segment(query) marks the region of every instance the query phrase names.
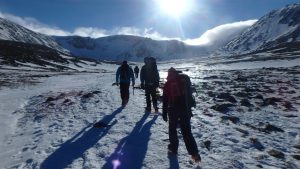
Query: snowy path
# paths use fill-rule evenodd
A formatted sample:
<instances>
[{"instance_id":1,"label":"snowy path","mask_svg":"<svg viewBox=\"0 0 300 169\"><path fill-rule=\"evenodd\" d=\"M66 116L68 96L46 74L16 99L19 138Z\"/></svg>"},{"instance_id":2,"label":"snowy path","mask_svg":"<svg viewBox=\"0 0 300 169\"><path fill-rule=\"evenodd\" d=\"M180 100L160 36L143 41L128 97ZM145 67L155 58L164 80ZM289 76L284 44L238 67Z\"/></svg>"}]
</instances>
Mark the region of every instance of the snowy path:
<instances>
[{"instance_id":1,"label":"snowy path","mask_svg":"<svg viewBox=\"0 0 300 169\"><path fill-rule=\"evenodd\" d=\"M98 75L96 74L83 74L77 75L51 77L41 84L37 86L24 90L24 98L17 103L23 102L24 105L14 112L14 117L20 118L11 130L15 132L3 143L10 152L5 152L1 154L1 168L85 168L112 168L112 161L119 159L121 168L169 168L170 162L172 166L177 166L176 159L168 160L166 147L167 145L167 126L160 116L149 115L144 113L144 93L136 88L134 97L131 92L130 103L123 109L120 108L119 88L115 86L111 86L113 79L111 74ZM109 127L102 129L91 128L92 123L100 120L109 124ZM183 148L181 159L187 154ZM6 94L11 95L12 90Z\"/></svg>"}]
</instances>

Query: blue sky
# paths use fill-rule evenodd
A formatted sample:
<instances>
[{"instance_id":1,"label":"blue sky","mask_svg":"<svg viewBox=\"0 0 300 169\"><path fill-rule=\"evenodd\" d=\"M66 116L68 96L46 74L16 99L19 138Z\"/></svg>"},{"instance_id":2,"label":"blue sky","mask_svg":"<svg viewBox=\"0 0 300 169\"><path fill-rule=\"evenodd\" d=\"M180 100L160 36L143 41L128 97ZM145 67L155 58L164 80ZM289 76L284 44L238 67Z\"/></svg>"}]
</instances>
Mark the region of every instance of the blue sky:
<instances>
[{"instance_id":1,"label":"blue sky","mask_svg":"<svg viewBox=\"0 0 300 169\"><path fill-rule=\"evenodd\" d=\"M208 30L220 25L241 21L245 21L254 19L258 19L273 9L277 9L283 7L288 4L299 2L298 0L186 0L189 5L178 18L166 13L160 5L161 0L0 0L0 11L3 15L9 15L13 17L17 17L24 20L24 24L35 24L36 28L43 27L46 34L55 34L55 30L63 32L57 34L61 35L65 32L71 34L77 31L83 33L78 35L84 35L84 31L89 33L93 32L95 37L113 34L119 34L129 32L145 35L154 34L154 36L160 37L186 39L191 39L199 37ZM46 33L46 28L54 29L54 32Z\"/></svg>"}]
</instances>

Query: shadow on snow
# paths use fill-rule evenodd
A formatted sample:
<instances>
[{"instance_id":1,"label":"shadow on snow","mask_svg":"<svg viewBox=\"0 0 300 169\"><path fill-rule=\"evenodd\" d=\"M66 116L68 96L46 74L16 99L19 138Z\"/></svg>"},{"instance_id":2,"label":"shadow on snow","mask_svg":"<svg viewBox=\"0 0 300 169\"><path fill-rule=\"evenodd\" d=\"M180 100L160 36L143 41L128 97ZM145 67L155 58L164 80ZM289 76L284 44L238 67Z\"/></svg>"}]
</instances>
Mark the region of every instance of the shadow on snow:
<instances>
[{"instance_id":1,"label":"shadow on snow","mask_svg":"<svg viewBox=\"0 0 300 169\"><path fill-rule=\"evenodd\" d=\"M149 113L145 113L142 117L136 124L136 125L130 134L122 139L119 143L113 154L108 158L102 169L138 169L142 168L144 159L147 151L148 146L148 142L150 138L151 133L150 131L151 127L155 122L158 116L157 115L153 117L153 119L148 122L144 124L144 123L149 115Z\"/></svg>"},{"instance_id":2,"label":"shadow on snow","mask_svg":"<svg viewBox=\"0 0 300 169\"><path fill-rule=\"evenodd\" d=\"M111 127L115 124L116 124L116 119L115 121L111 123L108 127L99 129L100 128L93 128L91 123L89 126L88 126L84 128L77 134L73 137L61 145L58 149L45 159L40 168L43 169L61 169L65 168L69 165L75 160L81 157L83 157L85 151L92 147L102 138L106 135ZM124 108L120 107L111 114L109 115L104 116L102 120L99 120L104 123L108 124L114 119L116 115L122 111L123 109ZM92 127L88 131L85 131L85 130L90 127Z\"/></svg>"}]
</instances>

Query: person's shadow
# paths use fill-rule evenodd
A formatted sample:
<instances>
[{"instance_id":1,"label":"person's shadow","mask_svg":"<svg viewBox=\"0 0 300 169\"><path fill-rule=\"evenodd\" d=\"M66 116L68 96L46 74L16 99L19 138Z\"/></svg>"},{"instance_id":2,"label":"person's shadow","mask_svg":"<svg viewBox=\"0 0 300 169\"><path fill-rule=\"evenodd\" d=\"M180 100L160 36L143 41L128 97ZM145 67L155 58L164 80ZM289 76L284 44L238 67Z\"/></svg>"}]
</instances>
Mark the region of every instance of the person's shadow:
<instances>
[{"instance_id":1,"label":"person's shadow","mask_svg":"<svg viewBox=\"0 0 300 169\"><path fill-rule=\"evenodd\" d=\"M75 160L81 157L83 157L84 152L93 146L102 138L107 134L109 129L115 124L116 124L116 120L106 127L102 128L93 128L91 124L83 129L73 137L64 143L54 152L44 160L40 167L42 169L61 169L65 168L69 165ZM115 117L115 116L123 110L123 107L120 107L111 114L109 115L104 116L100 122L102 122L106 124L109 124ZM90 127L91 127L88 131L84 131Z\"/></svg>"},{"instance_id":2,"label":"person's shadow","mask_svg":"<svg viewBox=\"0 0 300 169\"><path fill-rule=\"evenodd\" d=\"M158 115L154 116L152 120L151 120L145 124L144 123L149 115L149 113L145 113L141 119L137 122L135 127L130 134L122 139L115 150L107 160L102 169L138 169L142 168L144 159L147 151L148 146L148 142L150 138L151 134L151 130L150 132L151 127L155 122L158 116Z\"/></svg>"},{"instance_id":3,"label":"person's shadow","mask_svg":"<svg viewBox=\"0 0 300 169\"><path fill-rule=\"evenodd\" d=\"M170 169L179 169L180 167L179 166L178 159L177 155L174 155L168 154L168 157L170 165Z\"/></svg>"}]
</instances>

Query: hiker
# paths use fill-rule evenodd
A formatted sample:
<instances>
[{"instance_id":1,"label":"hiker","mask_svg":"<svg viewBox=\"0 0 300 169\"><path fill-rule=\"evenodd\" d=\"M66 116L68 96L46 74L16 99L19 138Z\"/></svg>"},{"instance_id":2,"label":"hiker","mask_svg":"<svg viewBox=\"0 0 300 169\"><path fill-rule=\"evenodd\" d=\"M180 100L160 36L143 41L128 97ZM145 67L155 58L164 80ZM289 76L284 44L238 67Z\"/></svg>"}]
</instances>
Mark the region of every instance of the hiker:
<instances>
[{"instance_id":1,"label":"hiker","mask_svg":"<svg viewBox=\"0 0 300 169\"><path fill-rule=\"evenodd\" d=\"M132 86L136 85L135 84L134 76L132 68L127 64L127 61L123 61L122 65L117 69L116 76L116 84L119 85L120 85L120 91L122 102L122 106L126 106L127 102L128 104L129 96L129 92L130 80L132 80Z\"/></svg>"},{"instance_id":2,"label":"hiker","mask_svg":"<svg viewBox=\"0 0 300 169\"><path fill-rule=\"evenodd\" d=\"M179 144L177 132L177 128L178 124L179 124L184 141L186 148L188 152L192 157L195 162L201 162L201 158L194 138L191 132L191 125L190 120L192 116L191 108L195 106L195 101L192 95L190 78L186 75L179 72L175 69L171 67L168 71L167 81L163 89L163 119L165 122L169 121L169 139L170 143L168 146L168 153L177 155L177 152Z\"/></svg>"},{"instance_id":3,"label":"hiker","mask_svg":"<svg viewBox=\"0 0 300 169\"><path fill-rule=\"evenodd\" d=\"M139 70L138 66L135 66L134 70L135 76L135 78L138 78Z\"/></svg>"},{"instance_id":4,"label":"hiker","mask_svg":"<svg viewBox=\"0 0 300 169\"><path fill-rule=\"evenodd\" d=\"M158 112L158 108L157 101L156 91L159 85L159 74L158 72L155 58L151 57L145 57L144 60L145 65L142 66L140 75L141 87L141 88L145 90L146 102L146 106L145 111L147 112L151 112L151 97L152 99L153 106L156 112Z\"/></svg>"}]
</instances>

